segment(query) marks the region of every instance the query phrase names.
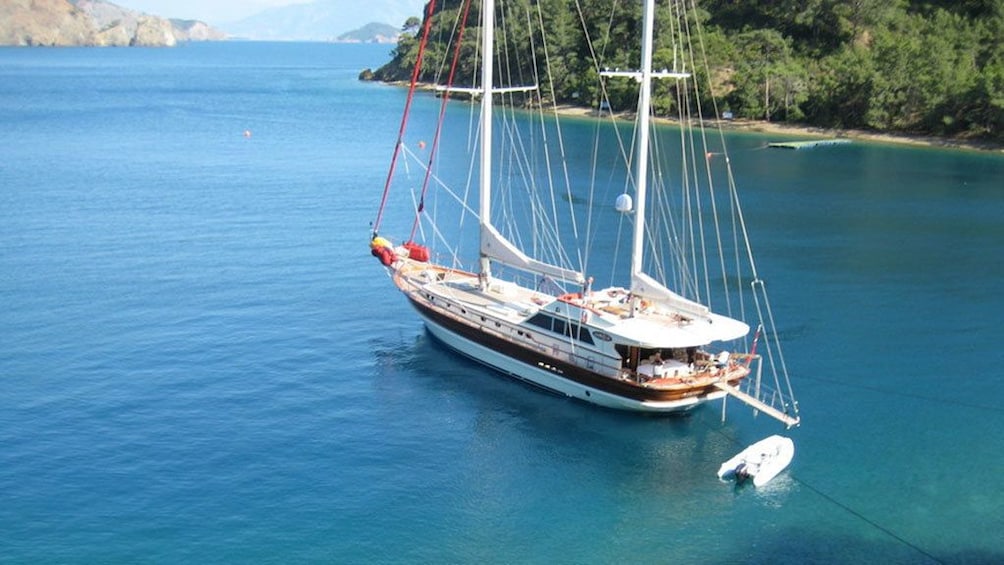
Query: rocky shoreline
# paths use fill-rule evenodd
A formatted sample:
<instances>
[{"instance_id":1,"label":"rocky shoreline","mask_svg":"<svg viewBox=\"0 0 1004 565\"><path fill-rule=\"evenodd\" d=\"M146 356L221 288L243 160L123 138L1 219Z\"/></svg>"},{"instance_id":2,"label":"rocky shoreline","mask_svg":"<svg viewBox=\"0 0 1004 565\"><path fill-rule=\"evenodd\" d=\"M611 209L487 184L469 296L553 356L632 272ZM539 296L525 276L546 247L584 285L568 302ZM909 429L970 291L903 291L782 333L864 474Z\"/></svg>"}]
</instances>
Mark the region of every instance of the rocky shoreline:
<instances>
[{"instance_id":1,"label":"rocky shoreline","mask_svg":"<svg viewBox=\"0 0 1004 565\"><path fill-rule=\"evenodd\" d=\"M203 22L191 20L170 20L129 10L102 0L7 0L0 3L0 45L13 46L44 46L59 47L82 46L124 46L171 47L180 42L224 39L226 35Z\"/></svg>"}]
</instances>

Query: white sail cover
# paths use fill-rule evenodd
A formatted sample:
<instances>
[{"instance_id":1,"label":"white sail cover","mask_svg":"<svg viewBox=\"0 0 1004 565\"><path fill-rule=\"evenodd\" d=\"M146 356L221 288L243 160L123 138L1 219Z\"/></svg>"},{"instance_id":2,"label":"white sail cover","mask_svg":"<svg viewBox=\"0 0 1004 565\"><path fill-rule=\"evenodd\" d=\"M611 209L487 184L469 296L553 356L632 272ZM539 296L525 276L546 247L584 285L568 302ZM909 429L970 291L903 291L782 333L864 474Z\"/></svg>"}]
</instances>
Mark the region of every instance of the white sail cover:
<instances>
[{"instance_id":1,"label":"white sail cover","mask_svg":"<svg viewBox=\"0 0 1004 565\"><path fill-rule=\"evenodd\" d=\"M694 340L693 344L706 344L715 341L727 341L743 337L749 333L750 327L744 322L720 315L712 313L708 307L688 299L668 289L645 273L635 273L632 278L632 293L638 296L650 299L694 319L687 328L683 329L677 339L686 340Z\"/></svg>"},{"instance_id":2,"label":"white sail cover","mask_svg":"<svg viewBox=\"0 0 1004 565\"><path fill-rule=\"evenodd\" d=\"M682 313L699 318L707 318L710 314L709 308L701 304L688 299L670 290L643 272L633 273L631 291L636 295L660 302Z\"/></svg>"},{"instance_id":3,"label":"white sail cover","mask_svg":"<svg viewBox=\"0 0 1004 565\"><path fill-rule=\"evenodd\" d=\"M524 271L550 276L560 280L572 281L582 285L585 281L585 277L581 272L552 265L530 258L504 237L492 225L482 224L481 235L481 253L490 259Z\"/></svg>"}]
</instances>

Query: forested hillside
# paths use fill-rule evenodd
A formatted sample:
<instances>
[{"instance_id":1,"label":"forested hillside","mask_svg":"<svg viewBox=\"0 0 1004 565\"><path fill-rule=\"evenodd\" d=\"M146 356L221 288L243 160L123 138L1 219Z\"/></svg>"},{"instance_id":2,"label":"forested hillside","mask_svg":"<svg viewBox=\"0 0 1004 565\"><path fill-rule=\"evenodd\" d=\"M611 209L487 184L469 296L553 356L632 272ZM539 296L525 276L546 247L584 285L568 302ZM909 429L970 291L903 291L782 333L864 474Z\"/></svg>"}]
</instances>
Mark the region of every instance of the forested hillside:
<instances>
[{"instance_id":1,"label":"forested hillside","mask_svg":"<svg viewBox=\"0 0 1004 565\"><path fill-rule=\"evenodd\" d=\"M1004 0L715 0L699 1L689 19L703 29L705 49L712 69L709 79L722 111L731 111L735 117L830 127L982 138L1004 142ZM525 20L526 5L537 6L548 38L553 90L545 93L559 103L597 105L599 85L589 45L581 36L582 20L587 27L600 67L632 68L638 65L637 40L640 3L633 0L508 0L498 9ZM377 80L405 80L410 78L418 48L417 33L422 22L414 19L405 24L406 31L394 53L393 60L373 74ZM438 0L426 61L441 61L462 0ZM468 28L459 77L472 77L478 31ZM611 85L610 100L613 110L631 107L635 96L629 84ZM661 30L657 30L656 68L672 66L673 50L658 43ZM656 111L669 111L674 100L668 91L656 96ZM441 70L435 63L423 65L422 81L433 81ZM530 61L525 52L513 61ZM514 72L533 73L532 68L518 68Z\"/></svg>"}]
</instances>

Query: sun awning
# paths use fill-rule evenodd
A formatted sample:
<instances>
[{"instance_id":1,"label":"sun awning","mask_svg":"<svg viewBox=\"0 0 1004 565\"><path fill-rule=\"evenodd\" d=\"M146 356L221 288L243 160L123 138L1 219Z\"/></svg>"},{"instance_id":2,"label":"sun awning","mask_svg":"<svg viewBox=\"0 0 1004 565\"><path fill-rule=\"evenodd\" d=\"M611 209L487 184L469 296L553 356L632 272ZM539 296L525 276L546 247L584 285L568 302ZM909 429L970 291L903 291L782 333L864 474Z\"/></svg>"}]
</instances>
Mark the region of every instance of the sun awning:
<instances>
[{"instance_id":1,"label":"sun awning","mask_svg":"<svg viewBox=\"0 0 1004 565\"><path fill-rule=\"evenodd\" d=\"M658 347L675 348L704 346L717 341L728 341L743 337L749 333L750 327L745 323L734 319L709 312L706 318L693 319L688 322L666 323L660 319L641 316L620 320L611 326L607 333L616 334L618 342L643 347Z\"/></svg>"}]
</instances>

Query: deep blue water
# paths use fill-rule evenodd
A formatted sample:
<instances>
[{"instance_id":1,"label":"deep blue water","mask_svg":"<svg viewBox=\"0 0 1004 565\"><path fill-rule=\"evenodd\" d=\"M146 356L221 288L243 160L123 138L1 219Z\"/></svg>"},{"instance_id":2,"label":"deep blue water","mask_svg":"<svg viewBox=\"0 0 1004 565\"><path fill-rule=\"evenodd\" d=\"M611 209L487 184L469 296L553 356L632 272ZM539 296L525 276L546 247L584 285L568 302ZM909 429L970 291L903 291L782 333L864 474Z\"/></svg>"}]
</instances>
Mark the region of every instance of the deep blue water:
<instances>
[{"instance_id":1,"label":"deep blue water","mask_svg":"<svg viewBox=\"0 0 1004 565\"><path fill-rule=\"evenodd\" d=\"M999 485L1004 453L1004 354L999 342L1004 272L1004 156L859 143L798 152L763 150L764 136L736 134L731 145L762 276L767 280L803 411L792 468L765 488L735 490L714 477L719 463L747 444L782 429L733 405L723 425L719 405L680 418L652 418L609 412L531 390L448 353L430 338L365 247L403 104L403 90L355 80L359 70L385 61L387 46L227 43L160 49L0 49L0 562L234 562L847 563L1004 562L1004 491ZM415 111L433 114L436 103L426 99Z\"/></svg>"}]
</instances>

